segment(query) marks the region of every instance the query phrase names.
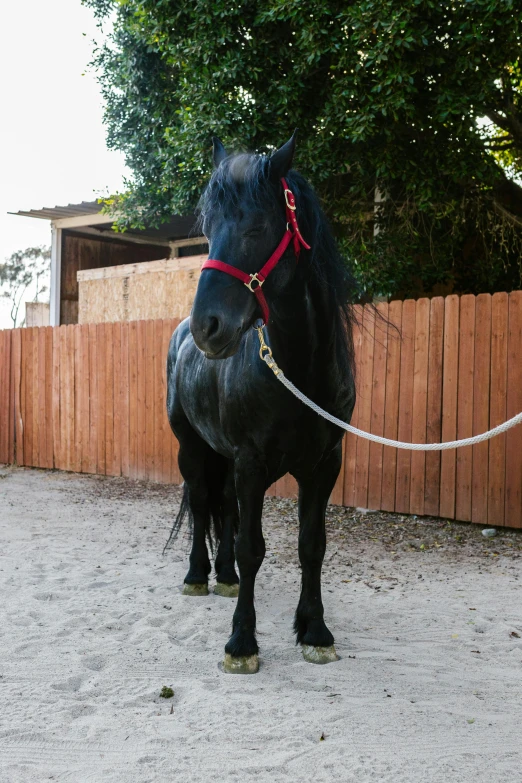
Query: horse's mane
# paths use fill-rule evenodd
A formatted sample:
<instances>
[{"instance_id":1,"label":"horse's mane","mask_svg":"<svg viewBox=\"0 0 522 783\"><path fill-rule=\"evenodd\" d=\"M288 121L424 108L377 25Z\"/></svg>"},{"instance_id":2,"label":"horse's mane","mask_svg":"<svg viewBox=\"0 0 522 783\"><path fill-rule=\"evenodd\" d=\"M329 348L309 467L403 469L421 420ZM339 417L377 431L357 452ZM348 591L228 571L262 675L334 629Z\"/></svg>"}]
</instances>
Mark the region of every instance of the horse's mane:
<instances>
[{"instance_id":1,"label":"horse's mane","mask_svg":"<svg viewBox=\"0 0 522 783\"><path fill-rule=\"evenodd\" d=\"M307 253L311 282L319 288L326 302L328 312L332 319L330 335L333 339L339 375L339 392L344 393L352 385L355 374L352 330L356 321L352 303L357 291L357 284L338 248L330 227L313 189L303 176L293 169L285 177L296 199L299 227L306 241L311 245L311 251ZM199 222L203 220L205 213L218 206L236 205L244 198L261 207L273 198L273 187L269 178L269 157L262 155L242 153L228 157L214 171L210 181L198 204Z\"/></svg>"}]
</instances>

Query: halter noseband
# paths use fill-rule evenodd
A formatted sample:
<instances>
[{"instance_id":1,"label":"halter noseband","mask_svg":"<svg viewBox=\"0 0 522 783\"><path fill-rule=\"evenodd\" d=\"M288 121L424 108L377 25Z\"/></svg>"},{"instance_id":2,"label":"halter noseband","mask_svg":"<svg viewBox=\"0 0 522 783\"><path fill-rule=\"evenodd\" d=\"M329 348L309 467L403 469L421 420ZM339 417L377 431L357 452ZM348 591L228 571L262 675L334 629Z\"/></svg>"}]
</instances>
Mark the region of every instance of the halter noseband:
<instances>
[{"instance_id":1,"label":"halter noseband","mask_svg":"<svg viewBox=\"0 0 522 783\"><path fill-rule=\"evenodd\" d=\"M277 248L258 273L248 274L233 266L219 260L209 259L202 265L201 269L216 269L239 279L255 296L262 312L263 322L267 324L269 317L269 309L266 299L262 290L262 286L270 272L274 269L288 247L292 239L296 261L299 260L301 245L306 249L310 249L310 245L305 242L299 230L295 213L296 207L294 195L288 187L286 180L282 177L281 181L284 190L287 225L285 233Z\"/></svg>"}]
</instances>

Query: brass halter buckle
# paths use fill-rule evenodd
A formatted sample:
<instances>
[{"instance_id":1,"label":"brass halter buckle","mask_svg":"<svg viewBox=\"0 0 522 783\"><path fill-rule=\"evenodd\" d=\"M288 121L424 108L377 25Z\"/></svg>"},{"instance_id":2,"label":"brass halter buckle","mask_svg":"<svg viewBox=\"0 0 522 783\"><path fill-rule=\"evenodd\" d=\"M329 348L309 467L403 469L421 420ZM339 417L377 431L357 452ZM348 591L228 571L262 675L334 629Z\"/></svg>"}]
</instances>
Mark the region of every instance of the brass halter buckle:
<instances>
[{"instance_id":1,"label":"brass halter buckle","mask_svg":"<svg viewBox=\"0 0 522 783\"><path fill-rule=\"evenodd\" d=\"M295 202L292 191L288 190L290 189L285 189L284 192L285 199L286 205L291 211L296 211L296 207ZM288 193L292 199L292 202L289 201L289 197Z\"/></svg>"},{"instance_id":2,"label":"brass halter buckle","mask_svg":"<svg viewBox=\"0 0 522 783\"><path fill-rule=\"evenodd\" d=\"M253 293L264 284L264 280L260 280L257 275L257 273L255 273L250 275L250 279L249 282L245 282L244 285ZM252 285L255 281L257 284L255 288L252 288Z\"/></svg>"}]
</instances>

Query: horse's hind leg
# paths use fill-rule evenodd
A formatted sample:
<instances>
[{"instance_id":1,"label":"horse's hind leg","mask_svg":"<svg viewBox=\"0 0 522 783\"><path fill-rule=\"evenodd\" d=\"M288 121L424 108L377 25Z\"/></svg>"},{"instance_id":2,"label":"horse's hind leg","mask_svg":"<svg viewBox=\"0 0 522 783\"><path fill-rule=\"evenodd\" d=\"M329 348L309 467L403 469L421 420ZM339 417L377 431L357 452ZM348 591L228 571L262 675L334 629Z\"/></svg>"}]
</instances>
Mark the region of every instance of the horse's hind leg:
<instances>
[{"instance_id":1,"label":"horse's hind leg","mask_svg":"<svg viewBox=\"0 0 522 783\"><path fill-rule=\"evenodd\" d=\"M216 581L214 592L218 595L226 597L237 597L239 590L239 580L235 567L234 541L239 522L238 503L235 487L233 463L229 461L227 467L227 473L224 486L222 500L222 511L223 521L222 534L215 561Z\"/></svg>"},{"instance_id":2,"label":"horse's hind leg","mask_svg":"<svg viewBox=\"0 0 522 783\"><path fill-rule=\"evenodd\" d=\"M311 475L299 480L299 519L300 523L299 542L299 556L302 568L302 585L300 598L295 616L294 627L297 637L297 642L301 644L305 660L315 663L327 663L337 660L333 636L324 622L324 613L321 595L321 571L326 546L325 513L328 500L338 475L342 459L340 445L318 464Z\"/></svg>"},{"instance_id":3,"label":"horse's hind leg","mask_svg":"<svg viewBox=\"0 0 522 783\"><path fill-rule=\"evenodd\" d=\"M202 596L208 595L208 577L211 569L206 540L207 533L210 529L210 498L207 478L206 463L210 456L211 449L190 426L187 422L182 425L178 422L175 431L179 441L180 447L178 459L180 471L184 479L193 526L193 534L192 545L189 561L189 570L184 580L184 595Z\"/></svg>"}]
</instances>

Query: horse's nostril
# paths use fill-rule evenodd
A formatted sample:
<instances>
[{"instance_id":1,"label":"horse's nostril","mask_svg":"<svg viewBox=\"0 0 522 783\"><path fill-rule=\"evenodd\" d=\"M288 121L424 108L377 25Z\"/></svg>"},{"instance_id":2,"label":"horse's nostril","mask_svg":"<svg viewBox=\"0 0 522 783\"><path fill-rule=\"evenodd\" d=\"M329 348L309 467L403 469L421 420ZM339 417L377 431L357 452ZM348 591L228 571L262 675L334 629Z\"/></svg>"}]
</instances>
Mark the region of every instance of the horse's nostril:
<instances>
[{"instance_id":1,"label":"horse's nostril","mask_svg":"<svg viewBox=\"0 0 522 783\"><path fill-rule=\"evenodd\" d=\"M207 339L213 337L219 330L219 321L215 316L210 316L208 319L206 331L207 335Z\"/></svg>"}]
</instances>

